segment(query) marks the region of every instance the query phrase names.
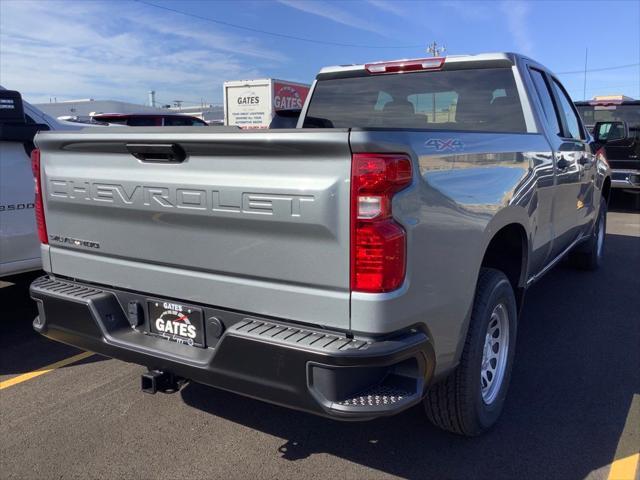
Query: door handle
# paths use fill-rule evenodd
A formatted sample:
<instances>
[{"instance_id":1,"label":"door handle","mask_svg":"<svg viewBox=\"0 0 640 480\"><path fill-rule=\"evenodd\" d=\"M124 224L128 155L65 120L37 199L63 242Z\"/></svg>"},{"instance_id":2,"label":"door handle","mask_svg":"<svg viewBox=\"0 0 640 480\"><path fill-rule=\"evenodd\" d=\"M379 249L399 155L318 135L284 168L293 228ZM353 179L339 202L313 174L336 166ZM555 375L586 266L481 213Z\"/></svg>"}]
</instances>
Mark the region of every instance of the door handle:
<instances>
[{"instance_id":1,"label":"door handle","mask_svg":"<svg viewBox=\"0 0 640 480\"><path fill-rule=\"evenodd\" d=\"M569 162L563 157L565 156L560 156L557 161L556 164L558 169L561 170L566 170L569 166Z\"/></svg>"},{"instance_id":2,"label":"door handle","mask_svg":"<svg viewBox=\"0 0 640 480\"><path fill-rule=\"evenodd\" d=\"M186 157L186 154L183 148L178 144L126 144L126 148L131 155L144 162L167 163L180 163L184 161Z\"/></svg>"}]
</instances>

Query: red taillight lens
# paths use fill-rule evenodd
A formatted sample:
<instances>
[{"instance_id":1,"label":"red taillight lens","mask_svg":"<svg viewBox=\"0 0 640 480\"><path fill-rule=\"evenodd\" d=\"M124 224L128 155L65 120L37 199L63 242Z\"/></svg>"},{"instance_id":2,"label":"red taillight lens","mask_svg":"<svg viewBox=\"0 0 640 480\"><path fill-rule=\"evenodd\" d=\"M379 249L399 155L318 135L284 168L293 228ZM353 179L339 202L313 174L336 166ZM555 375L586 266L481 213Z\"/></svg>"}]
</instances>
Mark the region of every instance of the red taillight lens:
<instances>
[{"instance_id":1,"label":"red taillight lens","mask_svg":"<svg viewBox=\"0 0 640 480\"><path fill-rule=\"evenodd\" d=\"M34 178L35 196L35 214L39 239L42 244L48 244L48 238L45 220L42 194L40 170L40 149L33 149L31 153L31 165Z\"/></svg>"},{"instance_id":2,"label":"red taillight lens","mask_svg":"<svg viewBox=\"0 0 640 480\"><path fill-rule=\"evenodd\" d=\"M606 151L603 146L599 149L598 149L595 155L597 160L602 161L608 167L610 166L607 159L606 155Z\"/></svg>"},{"instance_id":3,"label":"red taillight lens","mask_svg":"<svg viewBox=\"0 0 640 480\"><path fill-rule=\"evenodd\" d=\"M406 232L391 216L391 201L394 194L411 184L412 170L410 158L404 154L379 154L363 153L353 155L352 165L351 206L351 287L352 291L373 292L387 292L398 288L404 280L406 259Z\"/></svg>"},{"instance_id":4,"label":"red taillight lens","mask_svg":"<svg viewBox=\"0 0 640 480\"><path fill-rule=\"evenodd\" d=\"M365 70L371 74L378 74L399 73L417 71L440 70L443 66L445 61L445 57L434 57L432 58L416 59L373 63L365 65Z\"/></svg>"}]
</instances>

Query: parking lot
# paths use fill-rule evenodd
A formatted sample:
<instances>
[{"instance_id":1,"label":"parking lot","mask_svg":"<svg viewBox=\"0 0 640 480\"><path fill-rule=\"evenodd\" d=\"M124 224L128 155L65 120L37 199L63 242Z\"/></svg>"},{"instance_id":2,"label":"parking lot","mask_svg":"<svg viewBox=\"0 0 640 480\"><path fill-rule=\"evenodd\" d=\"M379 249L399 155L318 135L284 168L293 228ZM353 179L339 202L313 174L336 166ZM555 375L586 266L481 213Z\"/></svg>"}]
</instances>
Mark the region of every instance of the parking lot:
<instances>
[{"instance_id":1,"label":"parking lot","mask_svg":"<svg viewBox=\"0 0 640 480\"><path fill-rule=\"evenodd\" d=\"M530 290L518 334L517 359L505 411L498 425L483 437L468 439L441 432L430 425L418 407L397 416L365 423L341 423L285 409L196 384L187 385L179 394L141 394L139 384L143 367L88 354L77 357L80 351L38 336L30 326L36 310L28 298L28 283L35 275L25 275L0 284L0 356L0 470L2 478L326 478L604 478L625 478L637 471L640 434L640 213L627 210L623 201L615 201L609 215L605 266L596 273L579 272L561 264Z\"/></svg>"}]
</instances>

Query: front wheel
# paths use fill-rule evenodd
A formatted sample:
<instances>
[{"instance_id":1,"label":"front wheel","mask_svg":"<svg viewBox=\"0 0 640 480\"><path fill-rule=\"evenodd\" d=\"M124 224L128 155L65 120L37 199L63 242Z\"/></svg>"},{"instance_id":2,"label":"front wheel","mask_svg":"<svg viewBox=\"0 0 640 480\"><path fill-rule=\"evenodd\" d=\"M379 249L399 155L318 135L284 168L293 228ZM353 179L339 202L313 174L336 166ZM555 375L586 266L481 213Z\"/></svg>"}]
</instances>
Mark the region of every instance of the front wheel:
<instances>
[{"instance_id":1,"label":"front wheel","mask_svg":"<svg viewBox=\"0 0 640 480\"><path fill-rule=\"evenodd\" d=\"M475 436L490 428L498 419L502 411L510 379L514 356L517 325L517 312L515 296L510 282L503 273L495 269L483 268L479 276L469 328L459 365L453 373L443 381L429 389L424 401L425 409L428 417L436 426L452 432L469 436Z\"/></svg>"}]
</instances>

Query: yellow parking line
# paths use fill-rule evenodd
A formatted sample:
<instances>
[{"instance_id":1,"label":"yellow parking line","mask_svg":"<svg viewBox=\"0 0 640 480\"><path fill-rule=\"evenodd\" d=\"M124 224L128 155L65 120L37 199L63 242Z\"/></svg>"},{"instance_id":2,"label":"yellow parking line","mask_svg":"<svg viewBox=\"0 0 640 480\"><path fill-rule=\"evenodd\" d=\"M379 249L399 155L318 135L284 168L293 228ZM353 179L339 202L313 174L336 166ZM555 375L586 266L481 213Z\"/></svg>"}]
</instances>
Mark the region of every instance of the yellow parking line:
<instances>
[{"instance_id":1,"label":"yellow parking line","mask_svg":"<svg viewBox=\"0 0 640 480\"><path fill-rule=\"evenodd\" d=\"M84 352L51 364L30 372L0 382L0 390L10 387L47 373L51 371L82 360L87 358L93 355L93 352Z\"/></svg>"},{"instance_id":2,"label":"yellow parking line","mask_svg":"<svg viewBox=\"0 0 640 480\"><path fill-rule=\"evenodd\" d=\"M616 452L615 459L611 466L607 480L635 480L640 460L640 395L633 396L628 415L618 445Z\"/></svg>"},{"instance_id":3,"label":"yellow parking line","mask_svg":"<svg viewBox=\"0 0 640 480\"><path fill-rule=\"evenodd\" d=\"M613 461L608 478L610 480L635 480L640 454L635 454L624 458Z\"/></svg>"}]
</instances>

